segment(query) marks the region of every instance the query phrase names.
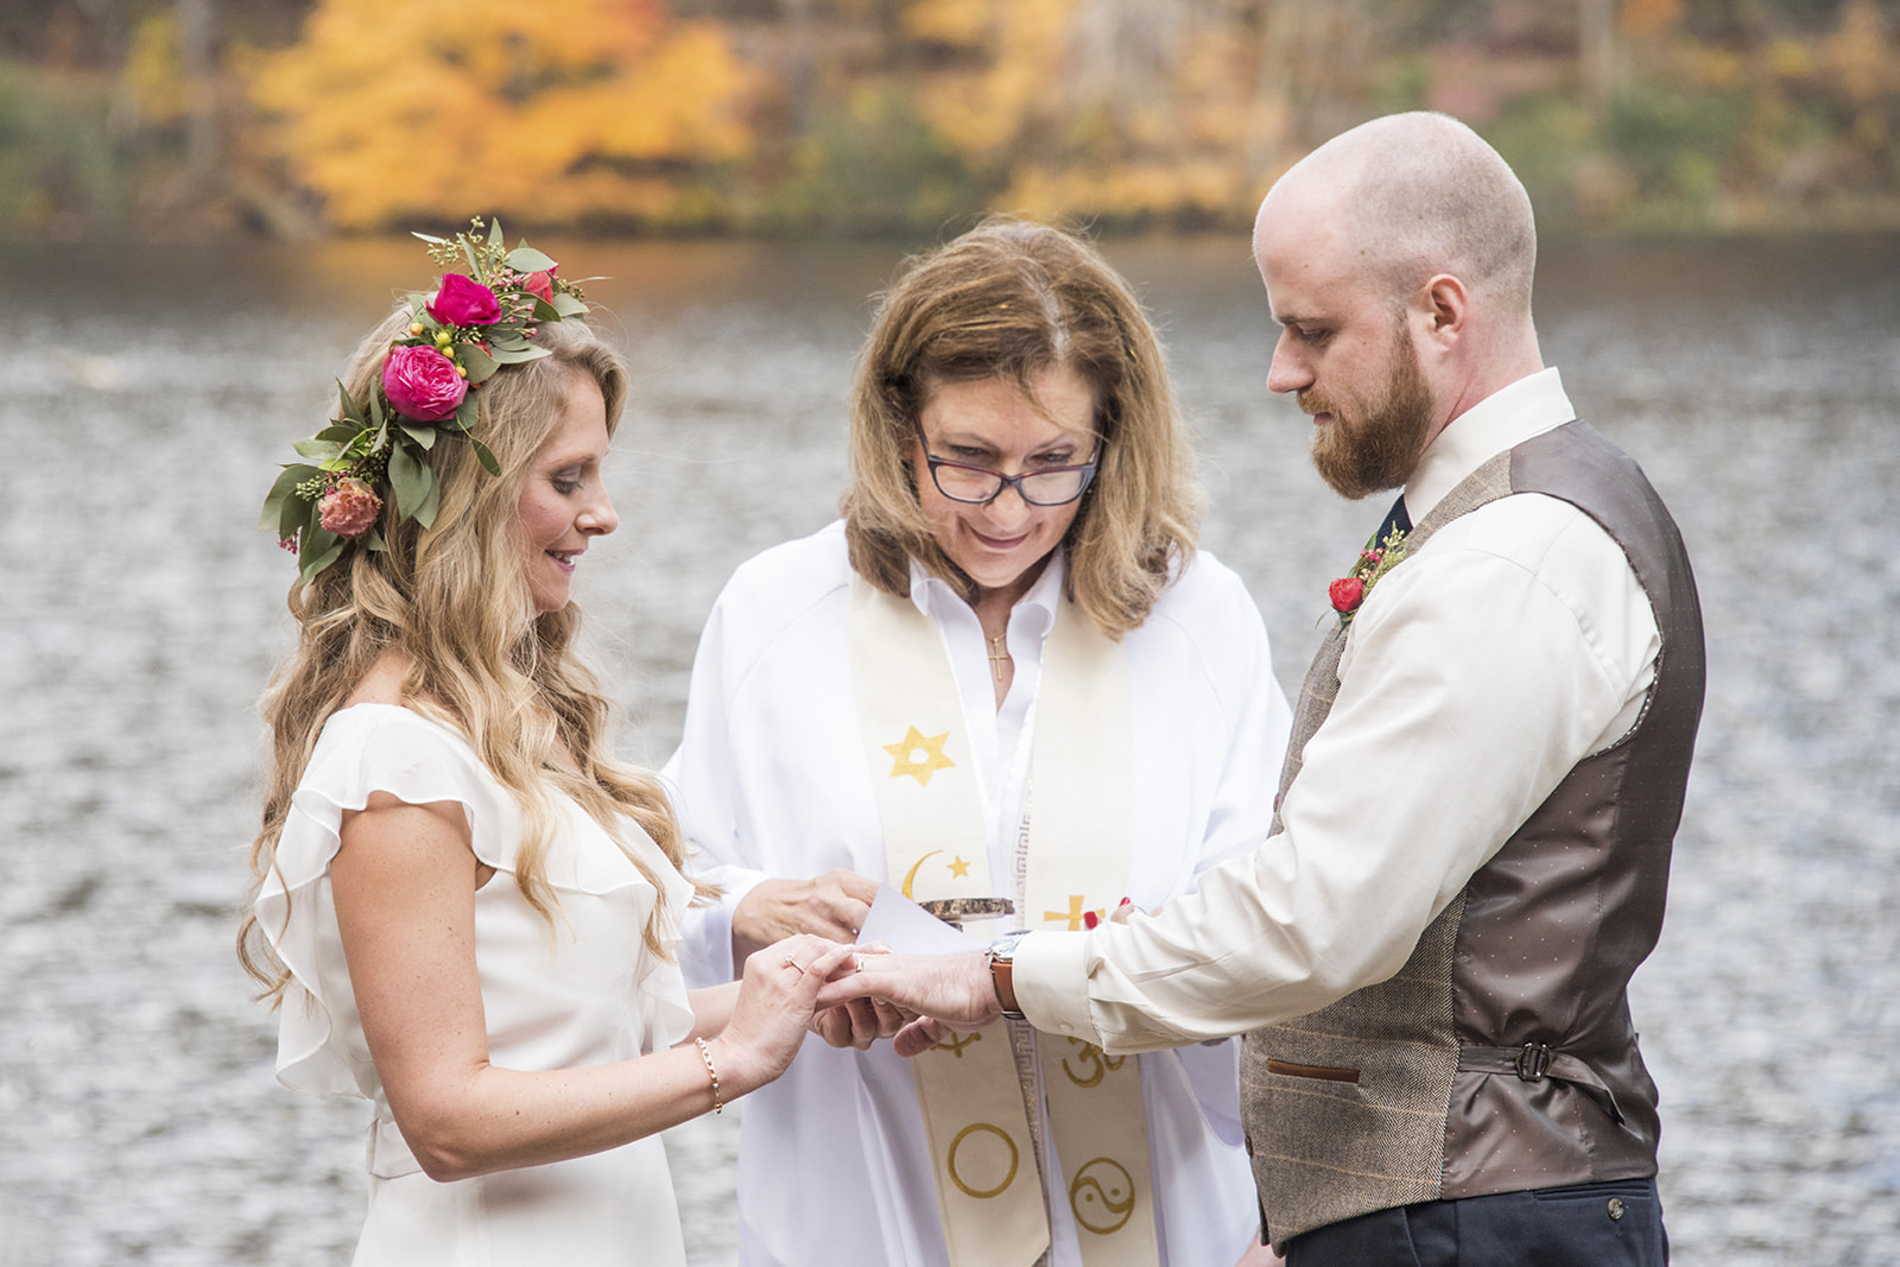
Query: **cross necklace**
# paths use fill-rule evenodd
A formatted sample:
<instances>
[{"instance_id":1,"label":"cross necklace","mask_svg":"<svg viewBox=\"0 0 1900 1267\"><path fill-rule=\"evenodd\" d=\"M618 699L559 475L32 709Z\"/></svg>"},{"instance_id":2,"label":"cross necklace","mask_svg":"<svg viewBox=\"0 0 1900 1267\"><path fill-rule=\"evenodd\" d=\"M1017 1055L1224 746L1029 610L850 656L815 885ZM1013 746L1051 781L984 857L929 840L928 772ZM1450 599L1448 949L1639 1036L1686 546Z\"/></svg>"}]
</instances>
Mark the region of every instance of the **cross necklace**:
<instances>
[{"instance_id":1,"label":"cross necklace","mask_svg":"<svg viewBox=\"0 0 1900 1267\"><path fill-rule=\"evenodd\" d=\"M987 658L992 664L996 681L1000 684L1003 680L1004 666L1011 663L1011 657L1005 645L1006 635L998 635L987 638L991 649Z\"/></svg>"}]
</instances>

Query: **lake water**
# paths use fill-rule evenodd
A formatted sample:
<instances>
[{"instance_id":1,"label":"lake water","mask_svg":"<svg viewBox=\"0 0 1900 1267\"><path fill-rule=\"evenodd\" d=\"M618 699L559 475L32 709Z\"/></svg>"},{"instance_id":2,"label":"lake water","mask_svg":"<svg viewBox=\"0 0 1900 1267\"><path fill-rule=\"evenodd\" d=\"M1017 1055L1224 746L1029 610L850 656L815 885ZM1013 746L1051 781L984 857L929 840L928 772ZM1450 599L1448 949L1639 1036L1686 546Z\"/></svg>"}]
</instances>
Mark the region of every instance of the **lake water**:
<instances>
[{"instance_id":1,"label":"lake water","mask_svg":"<svg viewBox=\"0 0 1900 1267\"><path fill-rule=\"evenodd\" d=\"M288 558L251 525L276 463L321 421L344 355L397 291L427 283L428 260L413 243L371 242L297 248L0 251L0 867L0 1261L18 1265L343 1263L361 1220L363 1106L294 1096L273 1083L274 1027L230 955L255 809L259 729L253 703L287 639ZM1900 1263L1900 547L1900 239L1577 246L1549 251L1538 290L1544 348L1584 415L1639 458L1678 516L1697 568L1709 633L1710 688L1661 947L1636 978L1634 1008L1664 1101L1662 1192L1679 1265ZM730 569L757 550L827 522L843 475L841 400L871 305L900 255L890 246L546 243L572 272L610 276L590 289L635 370L634 400L609 473L623 525L582 570L593 652L624 709L626 755L658 764L676 740L696 631ZM1203 541L1245 578L1265 612L1289 693L1318 640L1326 590L1382 510L1333 498L1305 463L1306 422L1263 388L1272 333L1242 239L1113 243L1109 249L1163 323L1181 396L1200 429L1210 504ZM669 1135L695 1263L732 1260L735 1113Z\"/></svg>"}]
</instances>

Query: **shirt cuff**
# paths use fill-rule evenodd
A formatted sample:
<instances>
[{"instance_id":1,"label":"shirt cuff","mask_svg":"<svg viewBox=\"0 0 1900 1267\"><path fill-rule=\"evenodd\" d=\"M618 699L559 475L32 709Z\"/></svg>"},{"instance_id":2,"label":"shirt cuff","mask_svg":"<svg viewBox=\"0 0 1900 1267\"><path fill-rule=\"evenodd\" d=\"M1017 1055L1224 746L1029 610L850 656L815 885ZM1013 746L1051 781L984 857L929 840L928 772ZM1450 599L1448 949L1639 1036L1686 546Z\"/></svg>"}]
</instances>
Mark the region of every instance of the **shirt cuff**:
<instances>
[{"instance_id":1,"label":"shirt cuff","mask_svg":"<svg viewBox=\"0 0 1900 1267\"><path fill-rule=\"evenodd\" d=\"M1012 960L1012 982L1019 1009L1036 1029L1100 1043L1093 1021L1088 994L1088 932L1035 931L1017 943Z\"/></svg>"},{"instance_id":2,"label":"shirt cuff","mask_svg":"<svg viewBox=\"0 0 1900 1267\"><path fill-rule=\"evenodd\" d=\"M725 983L736 978L732 952L732 919L737 903L767 877L765 873L727 866L694 870L697 878L717 884L721 889L720 895L708 904L691 906L683 919L682 941L679 951L681 967L689 988L702 988Z\"/></svg>"}]
</instances>

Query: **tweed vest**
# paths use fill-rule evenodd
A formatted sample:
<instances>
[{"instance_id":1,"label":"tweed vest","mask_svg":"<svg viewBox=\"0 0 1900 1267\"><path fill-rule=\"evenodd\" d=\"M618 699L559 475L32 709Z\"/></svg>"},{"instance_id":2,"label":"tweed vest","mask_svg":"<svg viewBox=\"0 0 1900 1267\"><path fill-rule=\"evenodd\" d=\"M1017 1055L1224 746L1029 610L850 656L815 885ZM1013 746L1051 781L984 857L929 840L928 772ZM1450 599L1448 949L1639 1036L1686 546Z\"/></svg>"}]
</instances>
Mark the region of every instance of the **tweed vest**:
<instances>
[{"instance_id":1,"label":"tweed vest","mask_svg":"<svg viewBox=\"0 0 1900 1267\"><path fill-rule=\"evenodd\" d=\"M1699 603L1677 526L1638 466L1588 425L1576 420L1494 457L1459 485L1407 536L1411 556L1443 525L1502 496L1537 492L1569 502L1590 516L1621 546L1652 606L1662 638L1655 679L1634 728L1612 746L1579 762L1423 933L1410 959L1395 975L1302 1018L1248 1034L1241 1064L1242 1109L1257 1183L1274 1247L1306 1231L1373 1211L1422 1201L1653 1175L1656 1171L1657 1095L1639 1054L1626 999L1626 985L1660 933L1672 839L1678 823L1703 698L1704 652ZM1348 626L1338 626L1323 645L1301 691L1280 798L1298 775L1301 751L1332 708Z\"/></svg>"}]
</instances>

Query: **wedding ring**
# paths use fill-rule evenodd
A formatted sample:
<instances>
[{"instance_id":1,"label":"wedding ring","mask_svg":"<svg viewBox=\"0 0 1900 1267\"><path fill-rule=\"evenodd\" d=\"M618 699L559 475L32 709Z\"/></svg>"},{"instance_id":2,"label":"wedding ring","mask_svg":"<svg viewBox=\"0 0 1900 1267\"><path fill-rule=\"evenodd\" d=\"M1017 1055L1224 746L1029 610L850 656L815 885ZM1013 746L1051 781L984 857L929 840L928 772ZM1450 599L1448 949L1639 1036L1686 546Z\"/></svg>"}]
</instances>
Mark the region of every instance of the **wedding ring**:
<instances>
[{"instance_id":1,"label":"wedding ring","mask_svg":"<svg viewBox=\"0 0 1900 1267\"><path fill-rule=\"evenodd\" d=\"M864 969L864 958L861 954L854 956L854 972L862 973Z\"/></svg>"},{"instance_id":2,"label":"wedding ring","mask_svg":"<svg viewBox=\"0 0 1900 1267\"><path fill-rule=\"evenodd\" d=\"M782 959L782 964L797 969L802 977L806 973L806 969L796 961L793 953L787 952Z\"/></svg>"}]
</instances>

